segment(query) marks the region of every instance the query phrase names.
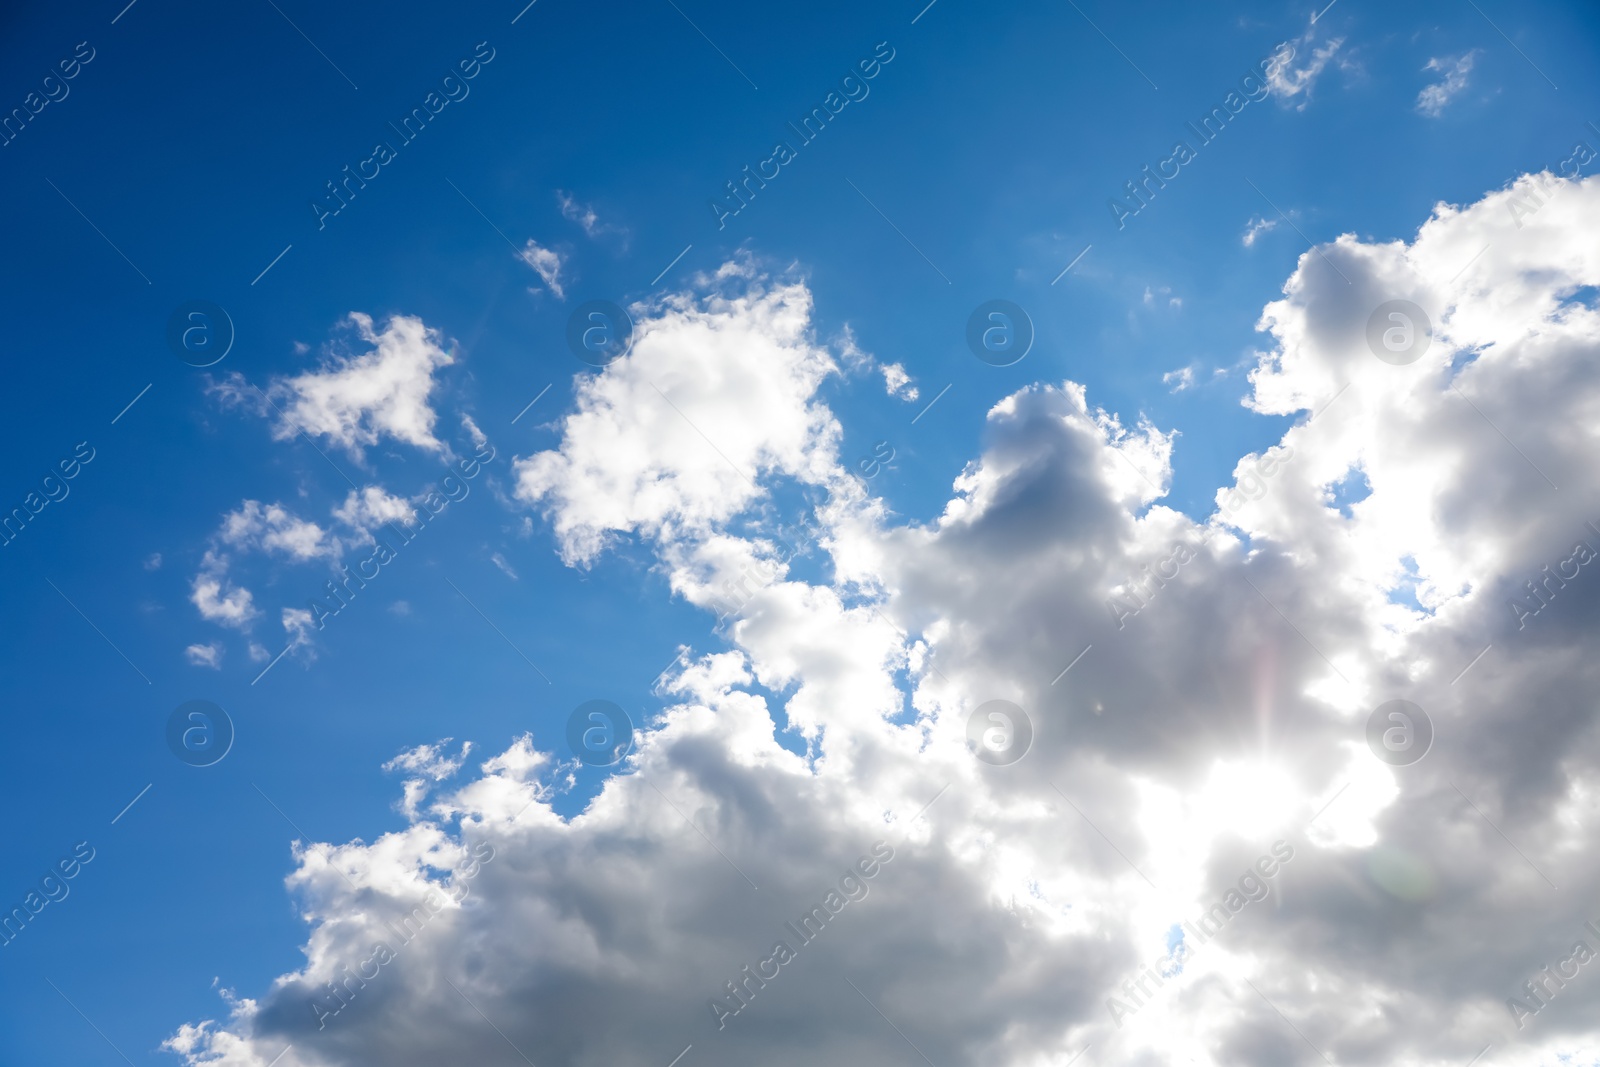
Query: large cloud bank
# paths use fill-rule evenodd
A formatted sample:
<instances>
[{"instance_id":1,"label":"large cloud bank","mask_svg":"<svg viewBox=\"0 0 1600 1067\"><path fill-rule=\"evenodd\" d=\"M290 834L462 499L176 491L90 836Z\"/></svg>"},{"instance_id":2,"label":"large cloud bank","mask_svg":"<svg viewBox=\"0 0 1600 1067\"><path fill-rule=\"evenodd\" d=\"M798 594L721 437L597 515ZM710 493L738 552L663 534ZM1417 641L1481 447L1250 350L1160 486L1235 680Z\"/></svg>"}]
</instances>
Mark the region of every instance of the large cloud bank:
<instances>
[{"instance_id":1,"label":"large cloud bank","mask_svg":"<svg viewBox=\"0 0 1600 1067\"><path fill-rule=\"evenodd\" d=\"M818 391L840 362L812 336L809 291L738 264L640 313L633 353L581 382L558 449L518 459L518 499L550 522L573 565L603 566L608 543L625 536L651 544L676 594L725 617L726 651L687 659L661 684L674 701L587 810L568 820L551 810L555 739L522 739L464 774L435 747L395 766L432 768L405 786L410 826L369 843L299 843L291 883L309 926L305 965L216 1020L183 1026L168 1044L192 1063L231 1067L472 1064L602 1065L805 1064L1454 1064L1527 1064L1593 1056L1600 1032L1596 825L1600 748L1595 725L1600 419L1600 181L1523 180L1464 209L1441 204L1410 242L1366 243L1348 235L1306 254L1260 322L1271 342L1251 378L1250 406L1300 416L1275 448L1242 461L1202 524L1159 504L1170 472L1171 432L1102 412L1076 383L1036 383L990 410L987 441L935 522L896 524L838 461L838 426ZM1390 767L1368 751L1367 716L1390 699L1414 701L1433 721L1433 748L1419 763ZM975 759L967 741L970 713L997 698L1024 708L1035 736L1025 757L1003 767ZM1432 322L1427 351L1403 367L1377 360L1368 344L1368 318L1394 300L1414 302ZM812 532L778 531L769 505L780 485L812 501ZM827 580L792 576L795 538L815 539ZM375 433L346 412L329 438L356 449ZM266 511L258 517L288 552L310 544ZM425 445L430 421L413 413L386 428ZM780 746L777 721L804 742Z\"/></svg>"}]
</instances>

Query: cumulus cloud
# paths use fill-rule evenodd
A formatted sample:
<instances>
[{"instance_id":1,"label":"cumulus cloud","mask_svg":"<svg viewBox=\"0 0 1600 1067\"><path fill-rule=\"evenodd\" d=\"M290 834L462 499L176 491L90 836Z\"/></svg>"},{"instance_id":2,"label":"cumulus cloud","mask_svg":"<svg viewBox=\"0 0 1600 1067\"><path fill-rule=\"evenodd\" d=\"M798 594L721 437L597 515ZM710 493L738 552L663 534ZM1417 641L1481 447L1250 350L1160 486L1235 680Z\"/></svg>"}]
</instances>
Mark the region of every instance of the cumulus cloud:
<instances>
[{"instance_id":1,"label":"cumulus cloud","mask_svg":"<svg viewBox=\"0 0 1600 1067\"><path fill-rule=\"evenodd\" d=\"M414 506L377 485L350 491L343 502L332 509L327 527L299 516L279 502L267 504L247 499L222 518L193 581L191 599L205 620L246 631L260 614L250 590L236 583L229 575L241 562L255 556L303 564L321 562L334 572L352 547L375 545L380 527L390 523L414 526L416 518ZM301 606L281 609L281 621L292 647L308 646L317 627L311 612Z\"/></svg>"},{"instance_id":2,"label":"cumulus cloud","mask_svg":"<svg viewBox=\"0 0 1600 1067\"><path fill-rule=\"evenodd\" d=\"M1431 58L1423 69L1443 75L1440 80L1427 86L1419 93L1416 103L1416 111L1428 117L1438 117L1449 102L1467 87L1474 61L1479 52L1475 49L1458 56Z\"/></svg>"},{"instance_id":3,"label":"cumulus cloud","mask_svg":"<svg viewBox=\"0 0 1600 1067\"><path fill-rule=\"evenodd\" d=\"M334 343L316 370L272 381L264 392L236 373L207 385L208 392L226 406L242 406L274 420L273 436L282 441L301 434L343 447L361 461L365 449L386 440L408 444L450 461L456 454L434 434L438 416L431 404L438 370L455 362L438 333L413 316L393 315L379 331L370 317L354 311L344 321L361 342L355 352ZM323 563L335 571L349 549L374 545L379 527L416 525L415 505L430 495L424 492L411 502L376 484L351 490L322 523L300 516L282 503L246 499L222 518L191 584L191 600L205 620L247 632L260 613L251 590L230 575L242 561L254 557L298 563ZM309 610L292 606L279 612L291 648L308 646L316 626ZM461 415L461 426L481 452L489 441L469 415ZM250 658L259 660L264 647L250 643Z\"/></svg>"},{"instance_id":4,"label":"cumulus cloud","mask_svg":"<svg viewBox=\"0 0 1600 1067\"><path fill-rule=\"evenodd\" d=\"M1195 378L1195 368L1191 365L1162 374L1162 383L1168 386L1171 392L1176 393L1184 391L1193 387Z\"/></svg>"},{"instance_id":5,"label":"cumulus cloud","mask_svg":"<svg viewBox=\"0 0 1600 1067\"><path fill-rule=\"evenodd\" d=\"M191 583L191 600L204 620L246 632L260 614L250 590L236 583L229 574L236 558L257 552L298 562L321 560L336 562L343 552L343 542L315 523L302 519L280 504L246 500L235 510L224 515ZM193 645L188 651L193 662Z\"/></svg>"},{"instance_id":6,"label":"cumulus cloud","mask_svg":"<svg viewBox=\"0 0 1600 1067\"><path fill-rule=\"evenodd\" d=\"M260 613L254 606L252 594L249 589L237 585L228 578L228 557L209 549L203 558L200 570L191 582L191 600L204 620L245 631Z\"/></svg>"},{"instance_id":7,"label":"cumulus cloud","mask_svg":"<svg viewBox=\"0 0 1600 1067\"><path fill-rule=\"evenodd\" d=\"M382 486L368 486L358 491L352 490L348 495L344 504L333 512L333 516L340 522L360 532L367 539L371 539L371 531L387 523L396 522L408 525L415 524L415 509L410 503L389 493Z\"/></svg>"},{"instance_id":8,"label":"cumulus cloud","mask_svg":"<svg viewBox=\"0 0 1600 1067\"><path fill-rule=\"evenodd\" d=\"M1596 576L1575 541L1600 546L1596 446L1600 179L1586 180L1518 228L1505 189L1464 207L1442 204L1409 240L1339 239L1306 254L1259 322L1269 342L1251 378L1250 407L1295 420L1270 446L1240 459L1213 512L1191 517L1167 506L1175 432L1101 409L1076 382L1034 383L989 410L983 445L932 519L898 520L838 463L836 421L818 393L834 362L810 337L810 293L738 265L639 312L635 350L584 380L556 447L519 461L521 499L547 517L571 563L599 566L609 541L629 535L652 549L679 597L723 616L724 650L682 657L658 687L668 706L638 729L632 753L580 815L558 815L559 738L521 736L447 790L426 769L457 758L427 745L394 766L431 790L406 827L368 842L296 842L290 886L308 925L303 965L175 1033L167 1046L191 1063L233 1067L510 1062L658 1065L689 1050L695 1064L931 1061L946 1065L1108 1063L1462 1065L1493 1043L1495 1062L1526 1065L1592 1055L1600 1029L1593 998L1539 976L1592 934L1600 734L1594 729ZM1400 696L1426 708L1437 731L1433 751L1410 767L1377 762L1364 739L1371 709ZM996 698L1025 709L1032 747L1006 767L973 759L968 718ZM1398 299L1417 305L1429 346L1403 367L1376 359L1367 339L1372 314ZM805 491L810 527L778 531L761 519L780 481ZM823 554L821 573L802 580L788 566L803 544ZM1331 487L1365 483L1342 507Z\"/></svg>"},{"instance_id":9,"label":"cumulus cloud","mask_svg":"<svg viewBox=\"0 0 1600 1067\"><path fill-rule=\"evenodd\" d=\"M526 241L525 247L518 254L518 258L537 273L551 292L559 299L564 300L564 290L560 280L560 272L563 265L563 257L553 249L543 247L531 238Z\"/></svg>"},{"instance_id":10,"label":"cumulus cloud","mask_svg":"<svg viewBox=\"0 0 1600 1067\"><path fill-rule=\"evenodd\" d=\"M437 370L454 362L454 356L442 347L440 335L414 316L393 315L378 332L370 316L354 311L345 321L369 349L358 352L332 352L318 370L274 381L265 393L278 416L273 435L282 441L300 433L322 438L360 457L365 449L386 438L436 453L444 447L433 433L437 415L430 404ZM236 376L215 387L226 401L230 396L244 403L243 379Z\"/></svg>"},{"instance_id":11,"label":"cumulus cloud","mask_svg":"<svg viewBox=\"0 0 1600 1067\"><path fill-rule=\"evenodd\" d=\"M224 516L217 537L221 543L235 549L273 552L299 560L338 557L340 544L317 524L300 518L278 503L264 505L254 500L246 500L234 511Z\"/></svg>"},{"instance_id":12,"label":"cumulus cloud","mask_svg":"<svg viewBox=\"0 0 1600 1067\"><path fill-rule=\"evenodd\" d=\"M827 408L807 402L823 379L838 369L829 352L816 344L809 331L810 293L801 283L768 283L750 277L744 268L730 267L713 281L736 291L714 294L701 304L686 295L667 296L654 309L634 308L638 324L631 353L578 382L574 412L563 419L561 446L515 461L518 498L545 509L569 563L591 562L614 536L626 533L673 536L727 521L766 493L755 479L769 474L815 483L829 475L840 429Z\"/></svg>"},{"instance_id":13,"label":"cumulus cloud","mask_svg":"<svg viewBox=\"0 0 1600 1067\"><path fill-rule=\"evenodd\" d=\"M901 363L890 363L879 366L885 382L886 393L908 402L917 400L920 391L912 383L912 379Z\"/></svg>"}]
</instances>

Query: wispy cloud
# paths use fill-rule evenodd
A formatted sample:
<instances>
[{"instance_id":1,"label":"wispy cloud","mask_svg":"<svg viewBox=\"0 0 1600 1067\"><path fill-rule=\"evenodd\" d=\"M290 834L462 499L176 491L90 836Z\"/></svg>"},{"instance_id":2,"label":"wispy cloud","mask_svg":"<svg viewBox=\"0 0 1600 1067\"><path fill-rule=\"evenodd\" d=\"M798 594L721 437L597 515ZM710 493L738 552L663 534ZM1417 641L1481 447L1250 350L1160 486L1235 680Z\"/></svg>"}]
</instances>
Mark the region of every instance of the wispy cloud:
<instances>
[{"instance_id":1,"label":"wispy cloud","mask_svg":"<svg viewBox=\"0 0 1600 1067\"><path fill-rule=\"evenodd\" d=\"M186 657L191 665L209 668L215 670L220 670L223 648L215 643L195 644L186 647L185 652Z\"/></svg>"},{"instance_id":2,"label":"wispy cloud","mask_svg":"<svg viewBox=\"0 0 1600 1067\"><path fill-rule=\"evenodd\" d=\"M1441 74L1441 80L1427 86L1419 93L1416 103L1416 110L1429 118L1438 117L1451 100L1467 87L1471 70L1479 50L1475 49L1456 57L1435 57L1430 59L1423 69Z\"/></svg>"},{"instance_id":3,"label":"wispy cloud","mask_svg":"<svg viewBox=\"0 0 1600 1067\"><path fill-rule=\"evenodd\" d=\"M1312 49L1310 57L1297 67L1293 61L1300 48L1310 47L1316 31L1314 23L1304 35L1274 56L1265 73L1269 94L1284 102L1300 98L1295 110L1303 110L1308 106L1314 84L1328 64L1344 43L1344 38L1335 38L1320 47Z\"/></svg>"},{"instance_id":4,"label":"wispy cloud","mask_svg":"<svg viewBox=\"0 0 1600 1067\"><path fill-rule=\"evenodd\" d=\"M559 299L564 300L564 289L560 279L560 272L564 264L561 255L554 250L542 247L534 240L530 238L526 242L524 249L517 256L537 273L551 292Z\"/></svg>"},{"instance_id":5,"label":"wispy cloud","mask_svg":"<svg viewBox=\"0 0 1600 1067\"><path fill-rule=\"evenodd\" d=\"M1241 239L1242 244L1246 247L1251 247L1262 234L1269 232L1276 228L1279 220L1257 216L1251 218Z\"/></svg>"},{"instance_id":6,"label":"wispy cloud","mask_svg":"<svg viewBox=\"0 0 1600 1067\"><path fill-rule=\"evenodd\" d=\"M557 190L556 195L563 217L580 226L587 237L596 238L605 234L620 235L625 245L628 234L627 228L614 224L601 221L592 204L585 203L578 200L570 193L563 190Z\"/></svg>"}]
</instances>

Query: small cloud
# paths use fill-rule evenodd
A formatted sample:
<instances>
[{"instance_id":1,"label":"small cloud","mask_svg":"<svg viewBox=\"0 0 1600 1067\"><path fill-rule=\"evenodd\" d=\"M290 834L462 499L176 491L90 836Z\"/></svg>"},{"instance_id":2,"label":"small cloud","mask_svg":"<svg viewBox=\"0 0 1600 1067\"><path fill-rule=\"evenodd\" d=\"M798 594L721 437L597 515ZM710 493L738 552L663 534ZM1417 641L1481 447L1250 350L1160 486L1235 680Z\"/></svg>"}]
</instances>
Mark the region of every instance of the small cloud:
<instances>
[{"instance_id":1,"label":"small cloud","mask_svg":"<svg viewBox=\"0 0 1600 1067\"><path fill-rule=\"evenodd\" d=\"M300 561L322 558L337 559L341 551L340 543L315 522L302 519L278 503L264 505L254 500L245 500L239 508L225 516L217 535L220 541L235 549L276 552Z\"/></svg>"},{"instance_id":2,"label":"small cloud","mask_svg":"<svg viewBox=\"0 0 1600 1067\"><path fill-rule=\"evenodd\" d=\"M912 383L910 376L901 363L879 364L872 354L861 348L851 326L846 324L832 342L837 349L845 371L851 375L866 374L876 369L883 374L887 394L908 401L914 401L920 392Z\"/></svg>"},{"instance_id":3,"label":"small cloud","mask_svg":"<svg viewBox=\"0 0 1600 1067\"><path fill-rule=\"evenodd\" d=\"M248 646L248 655L253 662L263 662L271 658L271 653L266 647L256 642L251 641Z\"/></svg>"},{"instance_id":4,"label":"small cloud","mask_svg":"<svg viewBox=\"0 0 1600 1067\"><path fill-rule=\"evenodd\" d=\"M1475 49L1457 57L1432 57L1423 69L1442 74L1442 80L1427 86L1419 93L1416 103L1416 110L1427 117L1436 118L1453 98L1466 88L1475 58L1479 51Z\"/></svg>"},{"instance_id":5,"label":"small cloud","mask_svg":"<svg viewBox=\"0 0 1600 1067\"><path fill-rule=\"evenodd\" d=\"M306 355L310 350L310 345L302 342L296 341L291 344L296 355Z\"/></svg>"},{"instance_id":6,"label":"small cloud","mask_svg":"<svg viewBox=\"0 0 1600 1067\"><path fill-rule=\"evenodd\" d=\"M158 551L147 557L143 564L144 568L148 571L158 570L162 564L162 556Z\"/></svg>"},{"instance_id":7,"label":"small cloud","mask_svg":"<svg viewBox=\"0 0 1600 1067\"><path fill-rule=\"evenodd\" d=\"M1319 48L1313 49L1310 57L1302 66L1296 67L1293 62L1297 52L1295 45L1309 46L1316 32L1314 24L1296 42L1281 44L1269 62L1265 73L1269 94L1285 102L1297 97L1304 97L1295 109L1304 111L1310 101L1311 91L1317 79L1344 42L1344 38L1336 38Z\"/></svg>"},{"instance_id":8,"label":"small cloud","mask_svg":"<svg viewBox=\"0 0 1600 1067\"><path fill-rule=\"evenodd\" d=\"M387 523L396 522L411 526L417 522L414 508L401 498L391 495L381 486L368 485L359 491L350 490L343 505L333 511L334 517L342 523L358 531L368 541L373 540L373 531Z\"/></svg>"},{"instance_id":9,"label":"small cloud","mask_svg":"<svg viewBox=\"0 0 1600 1067\"><path fill-rule=\"evenodd\" d=\"M397 600L389 605L388 610L397 616L404 617L411 615L413 609L407 600Z\"/></svg>"},{"instance_id":10,"label":"small cloud","mask_svg":"<svg viewBox=\"0 0 1600 1067\"><path fill-rule=\"evenodd\" d=\"M579 225L588 237L593 238L609 233L622 235L626 244L627 231L623 227L601 222L592 205L580 202L568 192L558 189L556 194L562 215L566 219Z\"/></svg>"},{"instance_id":11,"label":"small cloud","mask_svg":"<svg viewBox=\"0 0 1600 1067\"><path fill-rule=\"evenodd\" d=\"M283 608L281 617L283 627L288 637L288 647L310 646L311 642L311 631L319 628L311 610L298 608ZM308 655L315 659L315 650L308 648Z\"/></svg>"},{"instance_id":12,"label":"small cloud","mask_svg":"<svg viewBox=\"0 0 1600 1067\"><path fill-rule=\"evenodd\" d=\"M1261 234L1269 232L1276 228L1279 220L1262 217L1252 217L1241 239L1242 243L1245 247L1251 247Z\"/></svg>"},{"instance_id":13,"label":"small cloud","mask_svg":"<svg viewBox=\"0 0 1600 1067\"><path fill-rule=\"evenodd\" d=\"M600 230L598 216L590 205L579 203L571 194L557 189L557 196L562 215L570 221L578 223L588 235L593 236Z\"/></svg>"},{"instance_id":14,"label":"small cloud","mask_svg":"<svg viewBox=\"0 0 1600 1067\"><path fill-rule=\"evenodd\" d=\"M228 558L208 550L203 560L201 570L193 579L191 587L191 600L203 618L217 624L247 630L260 612L255 608L250 590L235 584L228 578Z\"/></svg>"},{"instance_id":15,"label":"small cloud","mask_svg":"<svg viewBox=\"0 0 1600 1067\"><path fill-rule=\"evenodd\" d=\"M1168 386L1171 393L1178 393L1193 387L1195 375L1193 366L1189 366L1163 374L1162 379L1163 384Z\"/></svg>"},{"instance_id":16,"label":"small cloud","mask_svg":"<svg viewBox=\"0 0 1600 1067\"><path fill-rule=\"evenodd\" d=\"M884 378L887 393L908 402L916 401L920 391L912 384L912 380L901 363L883 364L880 368Z\"/></svg>"},{"instance_id":17,"label":"small cloud","mask_svg":"<svg viewBox=\"0 0 1600 1067\"><path fill-rule=\"evenodd\" d=\"M1153 307L1159 299L1164 298L1169 308L1182 308L1182 298L1171 296L1172 291L1170 287L1161 287L1156 289L1146 286L1143 296L1143 302L1148 307Z\"/></svg>"},{"instance_id":18,"label":"small cloud","mask_svg":"<svg viewBox=\"0 0 1600 1067\"><path fill-rule=\"evenodd\" d=\"M425 744L404 751L382 765L382 769L387 772L402 771L440 781L455 774L472 748L472 741L464 742L458 754L452 757L445 754L445 749L454 738L446 737L433 744Z\"/></svg>"},{"instance_id":19,"label":"small cloud","mask_svg":"<svg viewBox=\"0 0 1600 1067\"><path fill-rule=\"evenodd\" d=\"M190 664L196 666L219 670L223 654L223 649L221 645L214 643L194 644L185 648L185 654Z\"/></svg>"},{"instance_id":20,"label":"small cloud","mask_svg":"<svg viewBox=\"0 0 1600 1067\"><path fill-rule=\"evenodd\" d=\"M320 436L361 458L364 449L388 438L436 453L445 449L432 433L438 416L429 403L438 370L455 362L454 354L442 347L445 338L414 316L393 315L379 329L370 316L352 311L342 322L343 332L354 332L358 340L353 346L342 336L335 339L318 367L287 378L275 378L264 392L236 372L209 382L207 391L225 408L237 407L274 420L273 439L287 441L303 433L312 440Z\"/></svg>"},{"instance_id":21,"label":"small cloud","mask_svg":"<svg viewBox=\"0 0 1600 1067\"><path fill-rule=\"evenodd\" d=\"M472 748L472 742L464 742L458 754L449 757L444 751L453 739L446 737L431 745L426 744L404 751L383 765L385 772L403 771L409 775L403 785L404 795L397 808L409 819L417 818L421 802L425 799L432 785L454 775L459 769Z\"/></svg>"},{"instance_id":22,"label":"small cloud","mask_svg":"<svg viewBox=\"0 0 1600 1067\"><path fill-rule=\"evenodd\" d=\"M530 238L526 242L524 249L517 256L537 273L552 293L559 299L564 300L564 290L559 276L563 263L561 256L556 251L542 247L534 240Z\"/></svg>"},{"instance_id":23,"label":"small cloud","mask_svg":"<svg viewBox=\"0 0 1600 1067\"><path fill-rule=\"evenodd\" d=\"M859 346L851 326L846 324L834 342L838 349L846 371L852 374L862 373L872 368L875 363L874 357Z\"/></svg>"},{"instance_id":24,"label":"small cloud","mask_svg":"<svg viewBox=\"0 0 1600 1067\"><path fill-rule=\"evenodd\" d=\"M518 579L518 575L506 560L501 553L496 552L491 557L491 561L510 578L514 581Z\"/></svg>"}]
</instances>

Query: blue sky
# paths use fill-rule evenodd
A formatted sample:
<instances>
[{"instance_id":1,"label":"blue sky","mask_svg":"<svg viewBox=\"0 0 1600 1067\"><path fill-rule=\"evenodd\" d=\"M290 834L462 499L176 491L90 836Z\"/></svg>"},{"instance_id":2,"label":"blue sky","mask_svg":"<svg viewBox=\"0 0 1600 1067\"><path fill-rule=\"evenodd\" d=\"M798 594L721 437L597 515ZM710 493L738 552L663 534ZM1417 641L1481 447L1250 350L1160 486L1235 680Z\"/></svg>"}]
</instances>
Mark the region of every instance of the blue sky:
<instances>
[{"instance_id":1,"label":"blue sky","mask_svg":"<svg viewBox=\"0 0 1600 1067\"><path fill-rule=\"evenodd\" d=\"M182 1024L219 1014L213 978L251 998L303 963L307 927L285 887L293 840L368 841L407 825L386 760L446 736L488 757L526 731L544 751L562 747L567 714L587 699L613 700L642 724L674 701L653 685L682 648L701 656L731 647L713 614L674 593L651 538L627 534L583 566L565 560L549 507L519 496L513 463L560 447L577 388L600 375L566 348L567 316L586 299L628 304L712 291L702 276L730 262L805 285L816 343L870 354L869 365L829 376L817 392L841 425L838 459L852 469L886 441L895 459L867 484L899 525L933 522L988 439L984 413L1030 383L1081 382L1093 407L1172 433L1167 507L1204 523L1241 456L1272 446L1301 415L1249 410L1250 372L1273 341L1255 328L1313 243L1411 241L1439 201L1464 205L1600 141L1600 16L1586 4L1422 3L1398 9L1343 0L1322 10L1280 3L1145 9L1101 3L747 6L709 3L318 7L282 0L219 8L138 0L134 4L38 5L0 15L3 108L19 107L79 51L76 75L0 149L8 215L3 284L14 334L1 422L8 510L87 441L94 456L0 554L7 599L0 650L10 731L0 789L9 812L0 900L9 909L82 840L95 856L0 956L0 1063L176 1063L160 1046ZM419 495L478 447L467 415L496 458L309 643L260 673L289 641L277 614L319 593L330 568L266 551L233 551L232 579L251 588L263 616L249 632L203 618L193 599L224 518L248 501L280 504L326 528L354 486ZM420 318L454 358L432 378L433 448L383 432L364 444L293 431L254 397L365 348L350 314ZM1285 41L1295 50L1271 91L1247 106L1123 227L1108 204ZM892 54L850 104L736 215L719 220L710 202L873 55ZM978 361L963 340L969 313L992 298L1022 305L1038 335L1026 359L1002 369ZM223 762L195 769L166 749L166 718L189 699L221 704L238 732ZM197 299L225 308L237 336L222 362L199 369L177 359L164 338L174 308ZM337 214L320 218L311 204L385 140L395 155ZM612 771L581 766L550 804L564 817L581 812ZM459 92L409 144L390 127L440 88ZM775 476L765 518L793 519L807 508L803 488ZM880 369L898 365L918 397L893 396ZM754 685L783 727L783 686ZM816 551L794 565L812 581L828 572ZM476 74L450 90L443 79L476 58ZM1418 95L1449 83L1432 114Z\"/></svg>"}]
</instances>

